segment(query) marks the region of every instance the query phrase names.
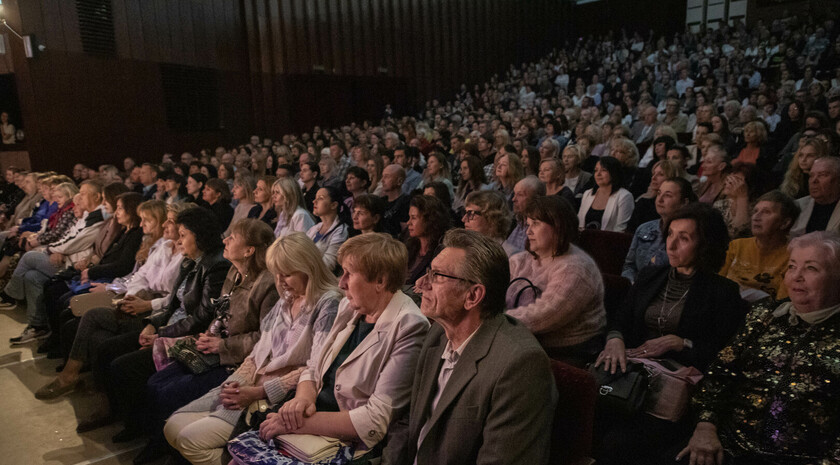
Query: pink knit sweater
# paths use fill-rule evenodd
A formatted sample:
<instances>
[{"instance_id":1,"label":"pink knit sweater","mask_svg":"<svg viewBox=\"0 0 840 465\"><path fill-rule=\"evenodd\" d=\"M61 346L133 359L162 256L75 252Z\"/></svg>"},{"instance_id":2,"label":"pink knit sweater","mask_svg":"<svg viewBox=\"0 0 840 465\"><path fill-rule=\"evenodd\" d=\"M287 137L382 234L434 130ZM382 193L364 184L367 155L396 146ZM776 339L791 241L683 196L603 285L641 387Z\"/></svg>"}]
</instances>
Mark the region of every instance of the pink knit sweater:
<instances>
[{"instance_id":1,"label":"pink knit sweater","mask_svg":"<svg viewBox=\"0 0 840 465\"><path fill-rule=\"evenodd\" d=\"M527 252L518 253L510 258L511 279L526 277L543 292L536 300L527 297L533 294L529 291L523 292L518 308L513 308L517 293L528 284L521 281L514 283L508 290L506 298L508 314L520 320L533 332L541 344L547 348L565 347L582 343L603 332L606 325L606 317L604 305L604 286L600 271L591 257L573 244L570 250L564 255L540 262Z\"/></svg>"}]
</instances>

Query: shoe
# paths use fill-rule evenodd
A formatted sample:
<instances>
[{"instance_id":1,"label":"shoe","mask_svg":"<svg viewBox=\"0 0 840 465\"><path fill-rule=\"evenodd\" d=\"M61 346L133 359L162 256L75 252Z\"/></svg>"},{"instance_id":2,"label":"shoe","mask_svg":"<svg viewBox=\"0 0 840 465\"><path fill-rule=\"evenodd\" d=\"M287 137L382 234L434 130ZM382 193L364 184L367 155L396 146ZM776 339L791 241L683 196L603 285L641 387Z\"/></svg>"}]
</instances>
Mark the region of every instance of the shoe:
<instances>
[{"instance_id":1,"label":"shoe","mask_svg":"<svg viewBox=\"0 0 840 465\"><path fill-rule=\"evenodd\" d=\"M0 292L0 310L10 310L16 308L18 304L16 299L11 298L4 292Z\"/></svg>"},{"instance_id":2,"label":"shoe","mask_svg":"<svg viewBox=\"0 0 840 465\"><path fill-rule=\"evenodd\" d=\"M121 431L112 437L112 442L117 443L121 443L128 442L142 436L143 432L133 429L126 428Z\"/></svg>"},{"instance_id":3,"label":"shoe","mask_svg":"<svg viewBox=\"0 0 840 465\"><path fill-rule=\"evenodd\" d=\"M76 429L76 433L83 433L91 431L114 423L117 419L111 415L104 415L106 416L101 416L79 422Z\"/></svg>"},{"instance_id":4,"label":"shoe","mask_svg":"<svg viewBox=\"0 0 840 465\"><path fill-rule=\"evenodd\" d=\"M57 377L55 380L39 389L35 394L35 398L41 400L51 400L73 391L80 386L80 381L78 379L74 382L64 386L61 386L59 379Z\"/></svg>"},{"instance_id":5,"label":"shoe","mask_svg":"<svg viewBox=\"0 0 840 465\"><path fill-rule=\"evenodd\" d=\"M38 340L49 337L50 333L49 329L41 328L36 328L32 326L27 326L21 334L20 336L16 337L10 338L10 343L14 345L23 344L33 341Z\"/></svg>"}]
</instances>

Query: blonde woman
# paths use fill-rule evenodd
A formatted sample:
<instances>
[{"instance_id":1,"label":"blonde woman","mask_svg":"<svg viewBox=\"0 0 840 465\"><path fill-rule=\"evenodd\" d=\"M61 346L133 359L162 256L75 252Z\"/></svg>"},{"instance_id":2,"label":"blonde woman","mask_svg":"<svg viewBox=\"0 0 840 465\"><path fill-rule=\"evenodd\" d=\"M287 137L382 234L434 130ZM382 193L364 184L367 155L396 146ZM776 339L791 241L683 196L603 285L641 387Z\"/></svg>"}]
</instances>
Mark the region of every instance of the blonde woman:
<instances>
[{"instance_id":1,"label":"blonde woman","mask_svg":"<svg viewBox=\"0 0 840 465\"><path fill-rule=\"evenodd\" d=\"M303 195L299 186L296 181L289 177L276 179L272 187L272 201L277 214L277 223L274 231L277 238L282 237L293 232L307 232L315 223L313 216L305 209Z\"/></svg>"},{"instance_id":2,"label":"blonde woman","mask_svg":"<svg viewBox=\"0 0 840 465\"><path fill-rule=\"evenodd\" d=\"M810 170L814 160L824 157L828 155L828 150L826 144L822 140L815 137L804 137L800 139L799 148L795 154L787 170L780 188L781 191L794 199L798 199L809 195L808 182Z\"/></svg>"},{"instance_id":3,"label":"blonde woman","mask_svg":"<svg viewBox=\"0 0 840 465\"><path fill-rule=\"evenodd\" d=\"M164 426L164 434L171 445L193 464L219 464L229 436L243 411L256 401L263 400L269 405L275 405L283 401L296 387L299 377L311 355L320 353L335 319L341 295L336 279L324 265L319 251L311 240L301 233L293 233L275 241L268 251L266 258L268 269L275 277L275 284L281 297L260 324L261 336L251 352L237 370L221 385L174 413Z\"/></svg>"}]
</instances>

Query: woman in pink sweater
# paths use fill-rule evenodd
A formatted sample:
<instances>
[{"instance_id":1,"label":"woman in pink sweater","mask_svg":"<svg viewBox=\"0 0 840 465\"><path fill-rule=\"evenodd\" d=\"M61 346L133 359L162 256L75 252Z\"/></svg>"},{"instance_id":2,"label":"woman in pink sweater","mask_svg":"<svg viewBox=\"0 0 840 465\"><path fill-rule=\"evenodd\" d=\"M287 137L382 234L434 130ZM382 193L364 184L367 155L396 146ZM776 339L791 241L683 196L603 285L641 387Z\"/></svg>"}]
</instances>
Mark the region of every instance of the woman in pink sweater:
<instances>
[{"instance_id":1,"label":"woman in pink sweater","mask_svg":"<svg viewBox=\"0 0 840 465\"><path fill-rule=\"evenodd\" d=\"M526 251L510 257L511 285L508 290L506 301L509 314L523 322L535 335L551 358L582 366L594 360L602 346L606 319L604 304L604 286L600 271L592 258L571 243L577 237L578 229L577 217L569 202L554 195L535 198L526 208L527 232Z\"/></svg>"}]
</instances>

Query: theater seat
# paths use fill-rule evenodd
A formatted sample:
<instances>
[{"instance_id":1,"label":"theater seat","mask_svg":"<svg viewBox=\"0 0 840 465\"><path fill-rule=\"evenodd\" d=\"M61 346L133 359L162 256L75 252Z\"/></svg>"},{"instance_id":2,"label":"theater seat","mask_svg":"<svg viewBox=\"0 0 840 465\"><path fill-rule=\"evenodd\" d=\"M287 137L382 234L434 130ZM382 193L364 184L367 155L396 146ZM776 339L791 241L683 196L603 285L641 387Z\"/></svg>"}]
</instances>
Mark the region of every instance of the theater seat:
<instances>
[{"instance_id":1,"label":"theater seat","mask_svg":"<svg viewBox=\"0 0 840 465\"><path fill-rule=\"evenodd\" d=\"M613 316L623 303L630 289L631 285L629 280L619 275L607 274L602 274L605 289L604 304L608 320Z\"/></svg>"},{"instance_id":2,"label":"theater seat","mask_svg":"<svg viewBox=\"0 0 840 465\"><path fill-rule=\"evenodd\" d=\"M556 465L579 465L593 463L590 458L593 438L593 430L596 395L596 384L594 378L586 371L556 360L551 360L551 366L559 395L552 432L550 464Z\"/></svg>"},{"instance_id":3,"label":"theater seat","mask_svg":"<svg viewBox=\"0 0 840 465\"><path fill-rule=\"evenodd\" d=\"M620 275L624 262L632 241L632 235L625 233L589 229L585 229L581 231L578 242L578 246L589 254L594 260L603 274Z\"/></svg>"}]
</instances>

